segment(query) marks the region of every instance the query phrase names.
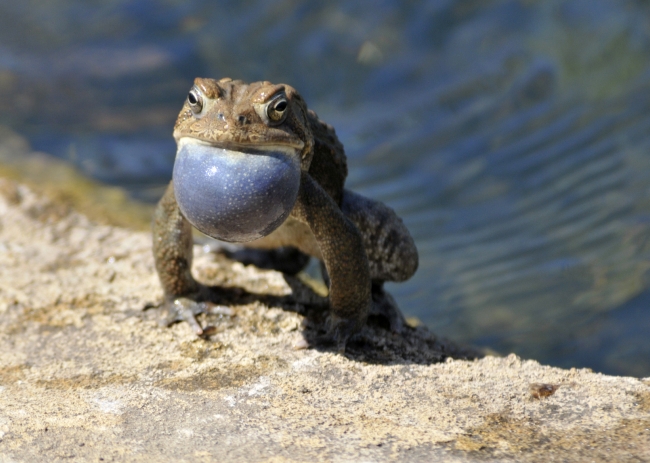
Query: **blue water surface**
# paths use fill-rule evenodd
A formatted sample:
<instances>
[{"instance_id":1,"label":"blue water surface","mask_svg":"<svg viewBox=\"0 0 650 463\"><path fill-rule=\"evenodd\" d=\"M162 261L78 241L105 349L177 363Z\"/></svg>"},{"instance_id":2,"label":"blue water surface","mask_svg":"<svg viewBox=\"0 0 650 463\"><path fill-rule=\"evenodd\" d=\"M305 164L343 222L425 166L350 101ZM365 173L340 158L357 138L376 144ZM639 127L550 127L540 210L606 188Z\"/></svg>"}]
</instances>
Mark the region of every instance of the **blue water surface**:
<instances>
[{"instance_id":1,"label":"blue water surface","mask_svg":"<svg viewBox=\"0 0 650 463\"><path fill-rule=\"evenodd\" d=\"M309 1L107 0L100 2L65 0L10 2L0 0L0 123L27 137L33 147L68 160L93 178L126 188L134 198L155 202L171 175L175 149L170 129L195 76L286 82L296 87L322 118L334 126L350 157L349 187L395 207L413 233L421 255L421 266L413 280L389 287L406 313L418 317L441 336L562 366L590 367L602 372L650 376L650 198L650 4L639 0L549 0Z\"/></svg>"}]
</instances>

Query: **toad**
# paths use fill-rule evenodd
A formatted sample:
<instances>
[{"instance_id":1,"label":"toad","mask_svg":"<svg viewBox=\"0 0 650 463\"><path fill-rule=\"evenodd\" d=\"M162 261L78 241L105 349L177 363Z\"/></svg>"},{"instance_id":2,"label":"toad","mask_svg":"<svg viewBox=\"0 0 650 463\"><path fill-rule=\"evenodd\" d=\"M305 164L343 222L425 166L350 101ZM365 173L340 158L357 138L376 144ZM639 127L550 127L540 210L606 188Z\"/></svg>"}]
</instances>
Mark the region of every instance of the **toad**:
<instances>
[{"instance_id":1,"label":"toad","mask_svg":"<svg viewBox=\"0 0 650 463\"><path fill-rule=\"evenodd\" d=\"M293 87L264 81L247 84L239 80L196 78L174 126L173 135L178 145L172 180L156 208L153 223L153 247L156 269L165 294L165 305L174 319L188 321L199 336L204 331L194 316L206 307L203 301L210 300L210 289L192 277L192 227L218 240L241 243L248 247L270 249L291 246L324 263L329 286L329 313L326 331L315 341L343 351L349 338L360 330L370 314L385 317L392 331L401 331L404 320L394 300L383 288L384 281L404 281L412 276L418 265L418 254L412 237L400 218L388 206L345 189L347 166L344 150L332 127L319 119Z\"/></svg>"}]
</instances>

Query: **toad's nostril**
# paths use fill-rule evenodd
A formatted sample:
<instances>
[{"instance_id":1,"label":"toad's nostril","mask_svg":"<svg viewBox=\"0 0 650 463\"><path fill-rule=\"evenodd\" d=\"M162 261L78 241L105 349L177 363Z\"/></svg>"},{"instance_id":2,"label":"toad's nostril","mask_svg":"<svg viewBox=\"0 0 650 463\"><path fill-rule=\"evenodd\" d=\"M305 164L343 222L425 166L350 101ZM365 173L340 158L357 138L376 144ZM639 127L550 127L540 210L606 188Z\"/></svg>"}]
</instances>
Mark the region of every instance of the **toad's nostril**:
<instances>
[{"instance_id":1,"label":"toad's nostril","mask_svg":"<svg viewBox=\"0 0 650 463\"><path fill-rule=\"evenodd\" d=\"M247 118L245 116L241 115L238 117L238 121L240 125L245 125L247 122Z\"/></svg>"}]
</instances>

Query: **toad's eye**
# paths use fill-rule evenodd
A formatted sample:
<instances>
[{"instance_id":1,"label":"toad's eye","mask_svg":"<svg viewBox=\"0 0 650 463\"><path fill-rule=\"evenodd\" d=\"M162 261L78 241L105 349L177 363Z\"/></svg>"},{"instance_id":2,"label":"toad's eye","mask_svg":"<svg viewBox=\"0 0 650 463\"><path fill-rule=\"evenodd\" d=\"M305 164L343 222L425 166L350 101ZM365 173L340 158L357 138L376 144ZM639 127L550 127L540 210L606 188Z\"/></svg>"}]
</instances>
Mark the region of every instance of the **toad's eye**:
<instances>
[{"instance_id":1,"label":"toad's eye","mask_svg":"<svg viewBox=\"0 0 650 463\"><path fill-rule=\"evenodd\" d=\"M270 120L274 123L279 123L283 121L286 116L288 104L287 96L281 95L269 103L267 110L267 114Z\"/></svg>"},{"instance_id":2,"label":"toad's eye","mask_svg":"<svg viewBox=\"0 0 650 463\"><path fill-rule=\"evenodd\" d=\"M196 88L190 89L187 99L188 103L193 113L197 114L201 112L203 108L203 100L201 95Z\"/></svg>"}]
</instances>

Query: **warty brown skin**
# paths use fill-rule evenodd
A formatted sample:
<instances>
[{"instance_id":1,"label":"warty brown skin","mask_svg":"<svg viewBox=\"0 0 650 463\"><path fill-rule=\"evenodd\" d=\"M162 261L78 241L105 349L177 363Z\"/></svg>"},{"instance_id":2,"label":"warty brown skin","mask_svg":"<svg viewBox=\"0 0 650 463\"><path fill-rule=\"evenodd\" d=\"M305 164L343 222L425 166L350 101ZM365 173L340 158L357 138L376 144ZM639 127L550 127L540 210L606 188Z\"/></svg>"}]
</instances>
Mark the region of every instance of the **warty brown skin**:
<instances>
[{"instance_id":1,"label":"warty brown skin","mask_svg":"<svg viewBox=\"0 0 650 463\"><path fill-rule=\"evenodd\" d=\"M284 223L269 235L245 245L250 247L269 248L292 246L324 262L330 281L330 314L328 331L319 341L332 344L343 351L348 338L360 330L370 313L387 317L392 329L398 332L403 325L403 318L392 297L383 291L383 281L405 281L417 270L418 254L411 236L399 217L387 206L344 189L347 167L344 150L332 127L322 122L292 87L264 82L246 83L229 79L218 80L197 78L193 90L203 97L203 106L198 118L186 100L173 129L176 141L186 137L197 139L215 146L236 149L242 147L284 146L292 148L300 159L301 173L298 197L292 211ZM202 329L193 316L204 308L198 301L209 299L208 289L196 282L191 273L192 251L191 226L181 213L171 183L156 209L153 224L153 248L157 271L166 296L166 303L176 314L176 319L188 321L200 336ZM280 124L272 124L265 115L265 105L280 92L287 96L287 113Z\"/></svg>"}]
</instances>

